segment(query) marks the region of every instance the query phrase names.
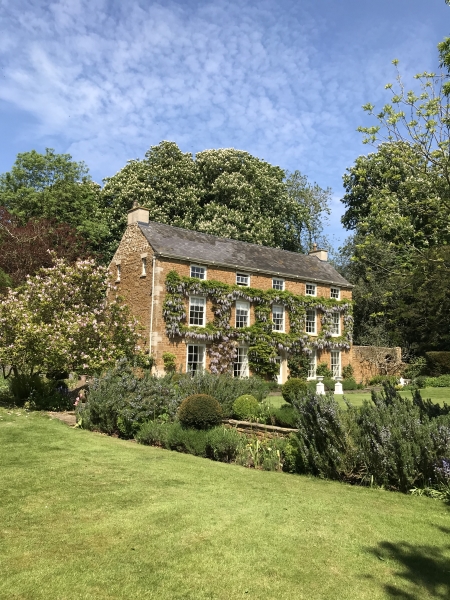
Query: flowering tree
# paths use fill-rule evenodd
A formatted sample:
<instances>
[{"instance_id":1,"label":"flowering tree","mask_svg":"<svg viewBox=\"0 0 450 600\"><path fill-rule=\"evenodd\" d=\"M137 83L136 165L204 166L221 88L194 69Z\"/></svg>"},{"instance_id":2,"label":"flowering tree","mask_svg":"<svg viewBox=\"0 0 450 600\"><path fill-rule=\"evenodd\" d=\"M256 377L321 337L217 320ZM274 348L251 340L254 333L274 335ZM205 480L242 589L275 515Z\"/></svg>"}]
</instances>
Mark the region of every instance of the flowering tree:
<instances>
[{"instance_id":1,"label":"flowering tree","mask_svg":"<svg viewBox=\"0 0 450 600\"><path fill-rule=\"evenodd\" d=\"M54 266L42 269L33 277L28 276L25 284L16 290L10 290L0 302L0 363L5 377L12 373L16 376L22 374L28 375L57 371L73 371L91 373L112 365L119 357L132 357L135 353L138 339L137 322L129 316L128 309L117 300L105 301L107 288L108 274L106 267L99 267L91 260L80 260L71 266L62 259L54 258Z\"/></svg>"}]
</instances>

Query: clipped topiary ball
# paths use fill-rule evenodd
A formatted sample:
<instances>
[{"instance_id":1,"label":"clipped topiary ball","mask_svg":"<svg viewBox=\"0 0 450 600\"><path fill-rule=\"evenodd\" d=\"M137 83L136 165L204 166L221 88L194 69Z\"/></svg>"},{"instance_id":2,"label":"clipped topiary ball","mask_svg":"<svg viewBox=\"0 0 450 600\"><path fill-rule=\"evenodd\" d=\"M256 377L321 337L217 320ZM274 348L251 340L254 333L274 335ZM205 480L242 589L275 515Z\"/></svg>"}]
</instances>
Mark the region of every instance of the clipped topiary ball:
<instances>
[{"instance_id":1,"label":"clipped topiary ball","mask_svg":"<svg viewBox=\"0 0 450 600\"><path fill-rule=\"evenodd\" d=\"M307 395L308 386L306 381L302 379L298 378L290 378L283 384L281 389L283 398L285 401L291 404L296 401L300 400Z\"/></svg>"},{"instance_id":2,"label":"clipped topiary ball","mask_svg":"<svg viewBox=\"0 0 450 600\"><path fill-rule=\"evenodd\" d=\"M241 420L249 420L256 417L258 414L259 408L259 404L256 398L248 393L237 398L233 403L232 407L234 416Z\"/></svg>"},{"instance_id":3,"label":"clipped topiary ball","mask_svg":"<svg viewBox=\"0 0 450 600\"><path fill-rule=\"evenodd\" d=\"M190 427L198 429L207 429L217 425L221 422L222 416L222 409L218 401L214 398L206 394L194 394L184 399L181 404L178 410L178 418L181 424L186 427Z\"/></svg>"}]
</instances>

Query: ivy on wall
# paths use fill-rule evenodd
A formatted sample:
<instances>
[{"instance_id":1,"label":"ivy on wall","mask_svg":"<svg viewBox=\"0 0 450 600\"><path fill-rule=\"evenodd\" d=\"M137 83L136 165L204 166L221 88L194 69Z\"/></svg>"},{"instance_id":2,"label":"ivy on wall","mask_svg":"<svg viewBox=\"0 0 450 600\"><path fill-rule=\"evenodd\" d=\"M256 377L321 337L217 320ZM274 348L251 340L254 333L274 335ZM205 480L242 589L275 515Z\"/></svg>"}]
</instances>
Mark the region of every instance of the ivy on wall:
<instances>
[{"instance_id":1,"label":"ivy on wall","mask_svg":"<svg viewBox=\"0 0 450 600\"><path fill-rule=\"evenodd\" d=\"M231 285L213 280L201 280L194 278L180 276L176 271L171 271L166 278L166 295L163 307L163 314L166 325L166 333L170 339L180 337L191 343L205 342L210 344L208 348L211 372L220 373L232 371L237 346L242 342L248 345L248 361L252 372L273 377L277 371L276 358L282 350L293 362L303 354L309 355L314 350L335 349L350 350L353 329L352 306L350 301L319 297L296 295L290 292L274 290L262 290ZM204 296L211 302L214 319L203 327L191 326L187 325L186 300L190 296ZM255 309L255 324L245 328L236 328L231 325L231 310L237 300L248 301ZM273 331L272 304L282 305L289 316L290 332L286 333ZM317 336L312 337L305 332L305 319L307 309L316 309L321 322L321 330ZM341 336L333 335L333 314L337 312L343 315L343 331Z\"/></svg>"}]
</instances>

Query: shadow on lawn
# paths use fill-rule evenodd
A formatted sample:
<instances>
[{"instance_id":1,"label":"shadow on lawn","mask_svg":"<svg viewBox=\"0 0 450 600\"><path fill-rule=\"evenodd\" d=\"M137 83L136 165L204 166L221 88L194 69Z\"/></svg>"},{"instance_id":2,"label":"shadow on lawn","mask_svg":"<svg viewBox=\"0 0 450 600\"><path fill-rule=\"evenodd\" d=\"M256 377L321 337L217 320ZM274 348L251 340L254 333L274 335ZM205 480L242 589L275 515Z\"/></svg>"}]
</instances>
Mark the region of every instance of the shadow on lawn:
<instances>
[{"instance_id":1,"label":"shadow on lawn","mask_svg":"<svg viewBox=\"0 0 450 600\"><path fill-rule=\"evenodd\" d=\"M441 600L448 600L450 596L450 545L440 546L415 546L406 542L396 543L382 542L375 548L368 550L380 560L395 564L401 569L396 569L394 565L392 570L398 582L396 586L388 584L384 584L385 591L389 598L404 600L416 600L426 593L429 597ZM438 527L445 533L450 533L449 529Z\"/></svg>"}]
</instances>

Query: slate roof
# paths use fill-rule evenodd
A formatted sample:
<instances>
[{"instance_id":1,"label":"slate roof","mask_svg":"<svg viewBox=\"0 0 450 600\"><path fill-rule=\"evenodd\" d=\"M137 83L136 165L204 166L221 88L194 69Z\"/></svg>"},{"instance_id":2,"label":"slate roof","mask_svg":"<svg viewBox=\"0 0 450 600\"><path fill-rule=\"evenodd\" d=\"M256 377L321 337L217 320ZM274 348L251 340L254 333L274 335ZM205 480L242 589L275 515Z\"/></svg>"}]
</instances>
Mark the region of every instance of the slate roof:
<instances>
[{"instance_id":1,"label":"slate roof","mask_svg":"<svg viewBox=\"0 0 450 600\"><path fill-rule=\"evenodd\" d=\"M240 269L244 271L255 272L300 278L304 280L336 284L342 287L353 287L327 262L322 261L315 256L307 255L211 235L153 222L146 223L138 222L139 227L156 254L165 257L182 259L207 265L212 264Z\"/></svg>"}]
</instances>

